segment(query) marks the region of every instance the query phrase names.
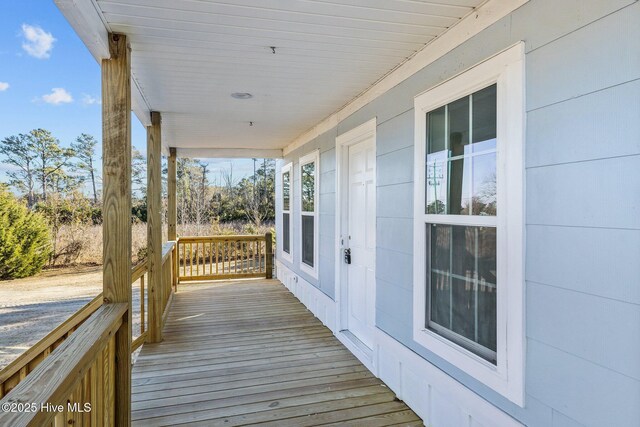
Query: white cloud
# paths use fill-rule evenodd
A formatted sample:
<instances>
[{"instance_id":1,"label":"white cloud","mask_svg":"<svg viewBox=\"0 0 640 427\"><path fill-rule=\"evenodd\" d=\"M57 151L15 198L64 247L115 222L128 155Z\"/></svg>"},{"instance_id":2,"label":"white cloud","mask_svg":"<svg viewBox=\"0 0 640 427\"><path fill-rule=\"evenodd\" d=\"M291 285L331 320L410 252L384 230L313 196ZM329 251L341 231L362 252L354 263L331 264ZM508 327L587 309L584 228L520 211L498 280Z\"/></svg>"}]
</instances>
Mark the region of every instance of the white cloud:
<instances>
[{"instance_id":1,"label":"white cloud","mask_svg":"<svg viewBox=\"0 0 640 427\"><path fill-rule=\"evenodd\" d=\"M10 86L9 83L0 81L0 92L7 90Z\"/></svg>"},{"instance_id":2,"label":"white cloud","mask_svg":"<svg viewBox=\"0 0 640 427\"><path fill-rule=\"evenodd\" d=\"M53 48L53 44L56 40L51 33L44 31L41 27L24 24L22 26L22 34L25 40L22 44L22 47L29 55L39 59L46 59L50 57L50 52Z\"/></svg>"},{"instance_id":3,"label":"white cloud","mask_svg":"<svg viewBox=\"0 0 640 427\"><path fill-rule=\"evenodd\" d=\"M101 101L98 99L88 94L83 94L82 97L82 101L81 99L82 104L86 106L95 105L100 105Z\"/></svg>"},{"instance_id":4,"label":"white cloud","mask_svg":"<svg viewBox=\"0 0 640 427\"><path fill-rule=\"evenodd\" d=\"M43 101L50 104L57 105L65 103L70 103L74 101L70 93L63 88L53 88L51 93L43 95L42 98Z\"/></svg>"}]
</instances>

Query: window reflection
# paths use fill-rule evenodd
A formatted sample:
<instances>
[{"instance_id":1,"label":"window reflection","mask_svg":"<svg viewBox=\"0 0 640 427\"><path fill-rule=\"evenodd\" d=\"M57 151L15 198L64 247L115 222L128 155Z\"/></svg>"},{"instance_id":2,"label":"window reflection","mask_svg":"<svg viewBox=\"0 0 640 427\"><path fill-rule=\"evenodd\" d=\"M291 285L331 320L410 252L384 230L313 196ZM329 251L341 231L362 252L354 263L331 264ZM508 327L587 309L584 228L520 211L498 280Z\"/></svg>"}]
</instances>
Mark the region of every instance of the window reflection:
<instances>
[{"instance_id":1,"label":"window reflection","mask_svg":"<svg viewBox=\"0 0 640 427\"><path fill-rule=\"evenodd\" d=\"M476 343L489 350L479 353L490 360L495 357L496 345L496 285L497 281L496 250L496 229L492 227L458 226L431 224L428 230L429 254L430 298L428 322L427 327L445 335L463 346L474 349Z\"/></svg>"},{"instance_id":2,"label":"window reflection","mask_svg":"<svg viewBox=\"0 0 640 427\"><path fill-rule=\"evenodd\" d=\"M496 253L496 228L469 224L473 219L466 218L464 225L438 224L427 224L428 299L426 327L490 361L496 363L497 334L496 301L497 278ZM425 169L425 210L426 214L453 215L447 222L462 215L473 216L497 216L496 151L497 123L496 84L488 87L427 113L426 122L427 151Z\"/></svg>"},{"instance_id":3,"label":"window reflection","mask_svg":"<svg viewBox=\"0 0 640 427\"><path fill-rule=\"evenodd\" d=\"M302 165L301 170L301 179L302 201L302 210L305 212L314 212L315 182L315 163L312 162Z\"/></svg>"},{"instance_id":4,"label":"window reflection","mask_svg":"<svg viewBox=\"0 0 640 427\"><path fill-rule=\"evenodd\" d=\"M282 174L283 192L283 210L287 210L286 211L290 210L290 172L286 172Z\"/></svg>"},{"instance_id":5,"label":"window reflection","mask_svg":"<svg viewBox=\"0 0 640 427\"><path fill-rule=\"evenodd\" d=\"M496 190L496 132L497 126L496 85L493 85L427 113L427 152L425 168L426 183L425 190L425 213L430 214L473 215L497 215Z\"/></svg>"}]
</instances>

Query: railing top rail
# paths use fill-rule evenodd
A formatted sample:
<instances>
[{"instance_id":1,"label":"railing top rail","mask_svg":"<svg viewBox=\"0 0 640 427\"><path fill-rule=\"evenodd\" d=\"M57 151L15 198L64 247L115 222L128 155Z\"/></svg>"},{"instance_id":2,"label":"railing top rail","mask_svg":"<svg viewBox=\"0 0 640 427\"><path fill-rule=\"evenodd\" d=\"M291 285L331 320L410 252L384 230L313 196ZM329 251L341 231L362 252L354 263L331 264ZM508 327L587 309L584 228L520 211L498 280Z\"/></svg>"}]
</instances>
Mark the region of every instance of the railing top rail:
<instances>
[{"instance_id":1,"label":"railing top rail","mask_svg":"<svg viewBox=\"0 0 640 427\"><path fill-rule=\"evenodd\" d=\"M164 263L169 256L176 245L176 241L170 241L166 243L165 243L162 248L162 263Z\"/></svg>"},{"instance_id":2,"label":"railing top rail","mask_svg":"<svg viewBox=\"0 0 640 427\"><path fill-rule=\"evenodd\" d=\"M265 240L265 234L261 234L259 235L224 235L202 236L192 236L180 237L178 240L179 243L199 243L203 242L216 241L252 241Z\"/></svg>"},{"instance_id":3,"label":"railing top rail","mask_svg":"<svg viewBox=\"0 0 640 427\"><path fill-rule=\"evenodd\" d=\"M133 284L136 281L147 272L148 269L147 260L145 259L139 263L134 267L132 269L132 276L131 280Z\"/></svg>"},{"instance_id":4,"label":"railing top rail","mask_svg":"<svg viewBox=\"0 0 640 427\"><path fill-rule=\"evenodd\" d=\"M104 304L32 372L3 399L2 403L16 402L32 404L39 409L42 404L58 404L68 397L76 384L93 363L97 356L117 330L122 322L122 318L127 309L127 305L123 303ZM0 413L0 424L13 426L44 425L55 414L38 410L34 412L25 411Z\"/></svg>"}]
</instances>

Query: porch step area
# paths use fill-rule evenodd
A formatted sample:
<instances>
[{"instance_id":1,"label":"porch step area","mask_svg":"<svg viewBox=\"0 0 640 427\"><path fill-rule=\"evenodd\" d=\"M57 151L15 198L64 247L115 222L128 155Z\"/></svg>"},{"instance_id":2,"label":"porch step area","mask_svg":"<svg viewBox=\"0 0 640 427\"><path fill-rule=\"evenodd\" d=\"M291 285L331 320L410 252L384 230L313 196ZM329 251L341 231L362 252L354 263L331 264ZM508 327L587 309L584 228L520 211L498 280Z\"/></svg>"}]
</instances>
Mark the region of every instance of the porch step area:
<instances>
[{"instance_id":1,"label":"porch step area","mask_svg":"<svg viewBox=\"0 0 640 427\"><path fill-rule=\"evenodd\" d=\"M257 424L279 426L351 425L356 426L422 425L422 421L379 380L372 375L278 280L258 280L180 285L164 329L164 342L157 344L145 344L134 364L132 382L132 416L134 425L149 426L201 425L206 426L236 426Z\"/></svg>"}]
</instances>

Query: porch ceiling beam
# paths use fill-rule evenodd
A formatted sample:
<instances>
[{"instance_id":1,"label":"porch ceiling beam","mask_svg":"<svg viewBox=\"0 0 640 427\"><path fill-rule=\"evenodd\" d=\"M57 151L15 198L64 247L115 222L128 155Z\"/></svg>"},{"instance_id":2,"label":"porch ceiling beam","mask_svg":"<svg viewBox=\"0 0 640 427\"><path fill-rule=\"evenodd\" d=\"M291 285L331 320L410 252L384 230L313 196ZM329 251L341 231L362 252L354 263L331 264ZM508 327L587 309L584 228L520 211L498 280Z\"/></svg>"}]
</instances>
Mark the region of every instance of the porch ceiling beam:
<instances>
[{"instance_id":1,"label":"porch ceiling beam","mask_svg":"<svg viewBox=\"0 0 640 427\"><path fill-rule=\"evenodd\" d=\"M108 38L110 55L108 59L103 59L101 64L102 78L103 169L103 293L105 303L124 303L128 305L121 326L115 336L115 426L129 426L131 419L131 306L132 300L131 277L131 92L130 50L126 35L109 34Z\"/></svg>"},{"instance_id":2,"label":"porch ceiling beam","mask_svg":"<svg viewBox=\"0 0 640 427\"><path fill-rule=\"evenodd\" d=\"M279 159L283 157L283 151L280 149L269 149L247 148L177 148L177 156L188 158L270 158Z\"/></svg>"},{"instance_id":3,"label":"porch ceiling beam","mask_svg":"<svg viewBox=\"0 0 640 427\"><path fill-rule=\"evenodd\" d=\"M147 127L147 262L149 278L149 298L149 332L148 339L150 343L157 343L162 341L162 325L163 305L162 262L161 193L161 116L159 112L151 112L151 126Z\"/></svg>"}]
</instances>

